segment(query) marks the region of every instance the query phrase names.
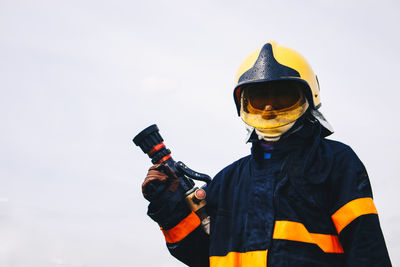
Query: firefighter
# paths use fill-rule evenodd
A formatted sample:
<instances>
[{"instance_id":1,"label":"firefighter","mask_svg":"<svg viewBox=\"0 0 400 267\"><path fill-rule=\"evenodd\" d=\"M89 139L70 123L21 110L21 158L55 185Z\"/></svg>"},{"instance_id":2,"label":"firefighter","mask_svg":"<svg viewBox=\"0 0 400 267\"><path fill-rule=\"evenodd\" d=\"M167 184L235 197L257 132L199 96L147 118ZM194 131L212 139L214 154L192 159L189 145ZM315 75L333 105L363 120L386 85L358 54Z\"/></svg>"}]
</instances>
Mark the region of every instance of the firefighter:
<instances>
[{"instance_id":1,"label":"firefighter","mask_svg":"<svg viewBox=\"0 0 400 267\"><path fill-rule=\"evenodd\" d=\"M205 233L200 226L200 218L185 205L184 194L174 173L167 166L162 173L154 165L149 171L142 187L144 196L150 201L148 215L159 224L164 234L168 248L171 254L187 265L203 267L249 266L254 267L279 266L391 266L389 257L373 200L370 182L365 168L350 146L325 138L333 133L331 126L318 110L321 104L318 80L310 66L297 51L269 41L260 49L249 55L240 66L233 94L238 114L249 129L248 142L252 143L251 154L236 161L219 172L206 189L207 211L211 219L210 234ZM161 188L151 195L145 192L148 184Z\"/></svg>"}]
</instances>

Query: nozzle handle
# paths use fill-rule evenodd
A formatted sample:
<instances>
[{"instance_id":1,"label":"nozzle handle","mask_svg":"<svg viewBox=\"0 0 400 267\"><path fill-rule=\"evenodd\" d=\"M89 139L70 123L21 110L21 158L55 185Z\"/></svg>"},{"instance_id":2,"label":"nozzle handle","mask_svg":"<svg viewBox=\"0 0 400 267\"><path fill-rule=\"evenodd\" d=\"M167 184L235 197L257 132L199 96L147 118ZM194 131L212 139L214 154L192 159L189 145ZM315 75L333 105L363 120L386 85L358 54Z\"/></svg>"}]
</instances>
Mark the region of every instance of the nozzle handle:
<instances>
[{"instance_id":1,"label":"nozzle handle","mask_svg":"<svg viewBox=\"0 0 400 267\"><path fill-rule=\"evenodd\" d=\"M183 162L179 161L175 164L176 169L181 172L185 175L195 180L197 180L202 181L207 183L207 185L212 181L211 177L205 174L199 173L187 167Z\"/></svg>"}]
</instances>

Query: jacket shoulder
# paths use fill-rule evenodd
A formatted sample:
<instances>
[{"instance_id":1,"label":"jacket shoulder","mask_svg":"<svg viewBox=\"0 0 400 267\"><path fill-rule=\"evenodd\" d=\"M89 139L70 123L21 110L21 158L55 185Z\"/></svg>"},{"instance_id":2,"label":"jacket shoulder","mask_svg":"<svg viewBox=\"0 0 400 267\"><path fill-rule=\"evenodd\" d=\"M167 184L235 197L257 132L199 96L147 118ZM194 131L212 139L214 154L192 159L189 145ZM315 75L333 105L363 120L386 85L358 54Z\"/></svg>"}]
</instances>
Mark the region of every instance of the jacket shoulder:
<instances>
[{"instance_id":1,"label":"jacket shoulder","mask_svg":"<svg viewBox=\"0 0 400 267\"><path fill-rule=\"evenodd\" d=\"M350 146L341 142L335 140L325 139L325 137L322 141L322 145L326 147L328 151L329 150L333 157L335 163L338 164L355 163L358 165L362 164L356 153L354 151Z\"/></svg>"},{"instance_id":2,"label":"jacket shoulder","mask_svg":"<svg viewBox=\"0 0 400 267\"><path fill-rule=\"evenodd\" d=\"M240 173L245 170L249 163L251 155L243 157L232 163L224 168L219 172L215 176L207 187L207 197L209 198L207 201L210 205L213 199L214 201L221 192L225 187L225 189L231 185L235 183L235 177L240 177Z\"/></svg>"},{"instance_id":3,"label":"jacket shoulder","mask_svg":"<svg viewBox=\"0 0 400 267\"><path fill-rule=\"evenodd\" d=\"M230 176L239 169L242 169L244 165L248 164L249 161L251 157L251 155L250 155L243 157L230 164L217 173L213 180L213 182L221 182L225 177Z\"/></svg>"}]
</instances>

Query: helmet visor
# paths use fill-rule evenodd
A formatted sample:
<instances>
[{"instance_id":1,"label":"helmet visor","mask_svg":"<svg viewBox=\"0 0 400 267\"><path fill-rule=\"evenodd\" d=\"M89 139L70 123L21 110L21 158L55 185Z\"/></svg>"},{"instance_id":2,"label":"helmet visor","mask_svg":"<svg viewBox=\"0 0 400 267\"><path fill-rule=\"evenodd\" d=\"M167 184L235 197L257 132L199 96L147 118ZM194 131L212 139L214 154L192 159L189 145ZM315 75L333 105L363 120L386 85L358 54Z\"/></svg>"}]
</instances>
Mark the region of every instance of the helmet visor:
<instances>
[{"instance_id":1,"label":"helmet visor","mask_svg":"<svg viewBox=\"0 0 400 267\"><path fill-rule=\"evenodd\" d=\"M252 85L245 88L243 88L241 96L241 109L240 114L245 123L253 127L261 129L269 129L283 126L293 122L303 115L308 107L308 103L302 91L302 87L297 84L290 82L281 82L277 83L271 82Z\"/></svg>"}]
</instances>

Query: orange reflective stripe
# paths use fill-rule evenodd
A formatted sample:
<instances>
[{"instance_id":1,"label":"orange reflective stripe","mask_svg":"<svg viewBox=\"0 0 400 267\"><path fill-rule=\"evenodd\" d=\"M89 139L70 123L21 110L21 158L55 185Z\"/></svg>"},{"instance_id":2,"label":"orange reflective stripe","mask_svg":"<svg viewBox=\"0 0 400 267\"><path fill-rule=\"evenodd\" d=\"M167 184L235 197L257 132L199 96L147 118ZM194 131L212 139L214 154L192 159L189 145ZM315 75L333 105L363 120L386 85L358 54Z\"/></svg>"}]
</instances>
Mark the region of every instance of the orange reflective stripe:
<instances>
[{"instance_id":1,"label":"orange reflective stripe","mask_svg":"<svg viewBox=\"0 0 400 267\"><path fill-rule=\"evenodd\" d=\"M287 221L276 221L273 235L273 239L279 239L295 241L315 244L321 248L324 252L329 253L343 253L343 249L338 239L338 236L325 234L311 233L307 230L303 224L297 222Z\"/></svg>"},{"instance_id":2,"label":"orange reflective stripe","mask_svg":"<svg viewBox=\"0 0 400 267\"><path fill-rule=\"evenodd\" d=\"M201 222L198 216L192 211L190 214L177 225L171 229L167 230L165 230L161 229L165 237L167 243L175 243L180 241L183 239L200 225Z\"/></svg>"},{"instance_id":3,"label":"orange reflective stripe","mask_svg":"<svg viewBox=\"0 0 400 267\"><path fill-rule=\"evenodd\" d=\"M371 214L377 214L377 211L372 199L372 198L368 197L366 198L361 198L353 200L347 203L334 213L331 217L336 228L338 233L339 233L349 224L355 219L362 215Z\"/></svg>"},{"instance_id":4,"label":"orange reflective stripe","mask_svg":"<svg viewBox=\"0 0 400 267\"><path fill-rule=\"evenodd\" d=\"M224 256L210 256L210 267L241 267L245 266L258 267L263 267L267 266L267 249L262 251L256 251L242 252L244 253L238 252L231 252Z\"/></svg>"}]
</instances>

